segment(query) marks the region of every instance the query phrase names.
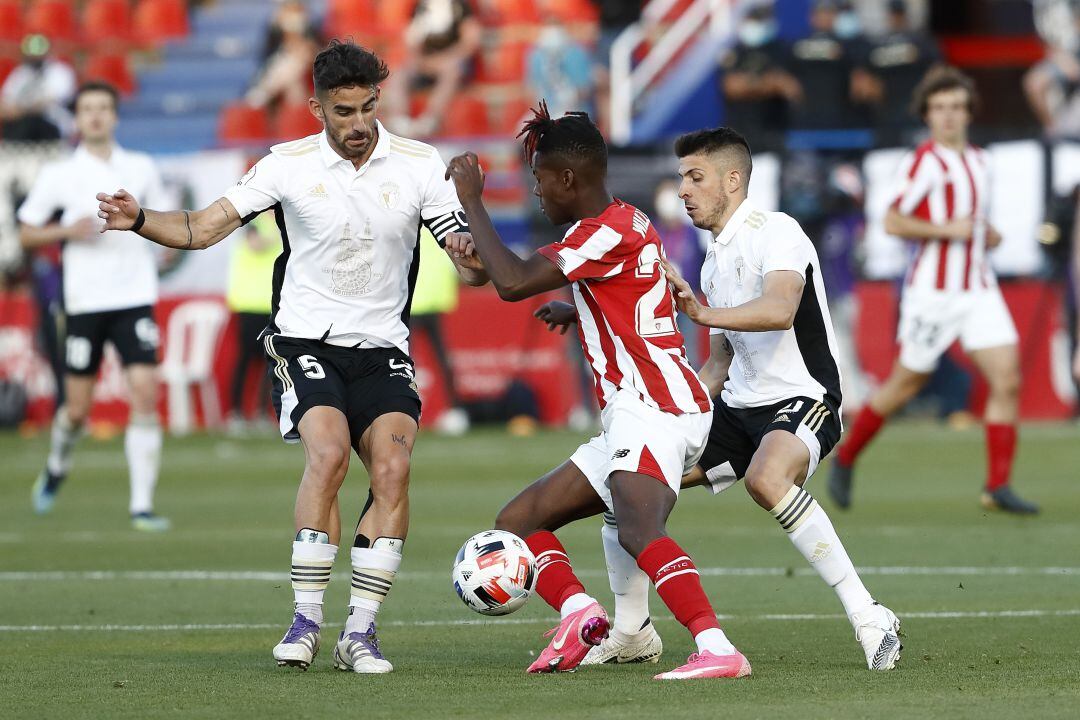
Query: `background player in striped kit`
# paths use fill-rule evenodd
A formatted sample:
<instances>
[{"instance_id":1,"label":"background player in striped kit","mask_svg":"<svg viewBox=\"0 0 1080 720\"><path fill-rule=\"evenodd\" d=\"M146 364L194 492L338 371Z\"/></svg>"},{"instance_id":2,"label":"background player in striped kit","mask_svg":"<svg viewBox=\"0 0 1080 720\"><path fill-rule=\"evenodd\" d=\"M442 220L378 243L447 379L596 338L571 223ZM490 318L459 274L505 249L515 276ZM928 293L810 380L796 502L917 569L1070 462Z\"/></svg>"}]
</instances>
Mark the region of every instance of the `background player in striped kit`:
<instances>
[{"instance_id":1,"label":"background player in striped kit","mask_svg":"<svg viewBox=\"0 0 1080 720\"><path fill-rule=\"evenodd\" d=\"M915 91L914 108L928 126L931 138L908 155L900 168L897 193L884 222L887 232L911 240L915 248L902 291L898 334L900 353L889 377L862 409L833 463L828 486L831 497L842 509L850 506L855 461L891 415L903 407L928 381L940 357L957 339L989 384L989 395L984 413L988 464L982 506L1020 514L1036 514L1039 507L1018 497L1009 484L1017 440L1020 375L1017 332L986 255L1002 238L987 220L991 181L987 153L967 141L977 97L971 80L954 68L940 67L929 72Z\"/></svg>"}]
</instances>

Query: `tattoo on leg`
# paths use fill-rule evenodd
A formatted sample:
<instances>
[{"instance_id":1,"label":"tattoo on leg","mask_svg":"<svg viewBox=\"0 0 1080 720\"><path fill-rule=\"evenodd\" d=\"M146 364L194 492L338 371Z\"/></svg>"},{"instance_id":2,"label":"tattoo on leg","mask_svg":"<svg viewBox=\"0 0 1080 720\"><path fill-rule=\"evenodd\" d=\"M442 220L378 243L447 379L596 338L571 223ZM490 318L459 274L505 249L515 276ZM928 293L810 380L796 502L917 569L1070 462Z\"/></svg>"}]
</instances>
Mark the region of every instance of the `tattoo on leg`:
<instances>
[{"instance_id":1,"label":"tattoo on leg","mask_svg":"<svg viewBox=\"0 0 1080 720\"><path fill-rule=\"evenodd\" d=\"M397 444L401 445L403 447L407 447L407 444L405 435L398 435L392 433L392 441Z\"/></svg>"}]
</instances>

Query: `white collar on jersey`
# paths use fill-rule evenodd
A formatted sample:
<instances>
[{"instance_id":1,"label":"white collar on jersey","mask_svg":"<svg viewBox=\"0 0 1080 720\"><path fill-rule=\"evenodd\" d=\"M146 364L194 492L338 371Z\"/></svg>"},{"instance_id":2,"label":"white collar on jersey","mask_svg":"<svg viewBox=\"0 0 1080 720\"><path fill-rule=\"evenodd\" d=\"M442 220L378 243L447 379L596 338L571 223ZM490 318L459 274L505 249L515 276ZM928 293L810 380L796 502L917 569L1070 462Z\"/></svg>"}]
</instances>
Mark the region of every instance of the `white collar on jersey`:
<instances>
[{"instance_id":1,"label":"white collar on jersey","mask_svg":"<svg viewBox=\"0 0 1080 720\"><path fill-rule=\"evenodd\" d=\"M92 153L82 144L77 145L73 153L73 157L79 160L89 160L97 163L112 164L123 157L125 152L118 144L114 142L110 153L110 157L106 160Z\"/></svg>"},{"instance_id":2,"label":"white collar on jersey","mask_svg":"<svg viewBox=\"0 0 1080 720\"><path fill-rule=\"evenodd\" d=\"M755 209L748 198L743 200L723 229L720 234L715 237L715 241L721 244L725 245L729 244L735 234L745 221L747 216Z\"/></svg>"},{"instance_id":3,"label":"white collar on jersey","mask_svg":"<svg viewBox=\"0 0 1080 720\"><path fill-rule=\"evenodd\" d=\"M363 168L373 160L386 157L390 154L390 135L380 121L376 120L376 124L378 131L379 139L368 161ZM351 162L337 153L329 144L325 129L319 136L320 153L325 166L329 168L341 162Z\"/></svg>"}]
</instances>

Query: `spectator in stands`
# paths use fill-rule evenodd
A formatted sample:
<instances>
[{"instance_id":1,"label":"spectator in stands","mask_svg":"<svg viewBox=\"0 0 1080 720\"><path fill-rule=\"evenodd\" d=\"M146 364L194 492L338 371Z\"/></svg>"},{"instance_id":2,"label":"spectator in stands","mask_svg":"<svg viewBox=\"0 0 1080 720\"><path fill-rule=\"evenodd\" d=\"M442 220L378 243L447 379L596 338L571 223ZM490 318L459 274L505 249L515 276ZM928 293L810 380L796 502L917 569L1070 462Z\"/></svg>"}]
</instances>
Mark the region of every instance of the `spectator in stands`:
<instances>
[{"instance_id":1,"label":"spectator in stands","mask_svg":"<svg viewBox=\"0 0 1080 720\"><path fill-rule=\"evenodd\" d=\"M911 27L906 1L902 0L889 0L887 8L887 31L870 49L867 63L870 71L882 82L882 98L876 107L877 145L910 145L913 139L911 135L921 128L919 120L908 111L907 103L919 82L933 64L940 60L940 52L936 41L928 35Z\"/></svg>"},{"instance_id":2,"label":"spectator in stands","mask_svg":"<svg viewBox=\"0 0 1080 720\"><path fill-rule=\"evenodd\" d=\"M44 35L35 34L25 37L21 44L22 62L9 75L0 89L0 134L6 140L29 141L44 141L57 140L70 134L72 130L72 117L67 107L74 97L77 84L75 72L67 63L49 56L51 45Z\"/></svg>"},{"instance_id":3,"label":"spectator in stands","mask_svg":"<svg viewBox=\"0 0 1080 720\"><path fill-rule=\"evenodd\" d=\"M258 336L269 325L271 310L271 292L274 263L281 250L280 233L276 226L272 213L264 213L257 217L241 232L242 237L234 241L230 262L226 303L236 317L237 358L233 373L227 429L230 434L238 435L246 431L251 420L265 419L269 402L268 379L265 372L258 372L259 380L253 412L249 414L244 411L244 394L249 368L254 364L260 371L264 365L263 348Z\"/></svg>"},{"instance_id":4,"label":"spectator in stands","mask_svg":"<svg viewBox=\"0 0 1080 720\"><path fill-rule=\"evenodd\" d=\"M781 149L788 122L789 105L803 100L802 86L788 70L790 59L788 47L777 37L777 26L771 2L764 2L750 8L739 27L735 46L726 54L721 63L723 72L721 81L727 116L726 124L739 130L756 151Z\"/></svg>"},{"instance_id":5,"label":"spectator in stands","mask_svg":"<svg viewBox=\"0 0 1080 720\"><path fill-rule=\"evenodd\" d=\"M288 0L280 4L268 30L265 52L266 58L257 79L247 94L246 101L254 107L260 107L306 103L313 91L311 72L312 63L320 48L319 38L310 20L304 3L297 0Z\"/></svg>"},{"instance_id":6,"label":"spectator in stands","mask_svg":"<svg viewBox=\"0 0 1080 720\"><path fill-rule=\"evenodd\" d=\"M869 87L868 74L860 67L858 18L853 9L835 0L815 0L810 17L812 31L810 35L793 43L791 50L791 71L802 88L806 100L793 108L792 127L800 129L832 129L865 126L855 99L862 101L872 92Z\"/></svg>"},{"instance_id":7,"label":"spectator in stands","mask_svg":"<svg viewBox=\"0 0 1080 720\"><path fill-rule=\"evenodd\" d=\"M545 99L553 116L559 116L569 111L584 111L594 115L593 100L594 84L589 56L583 47L569 35L556 16L551 15L547 20L527 58L527 82L533 97Z\"/></svg>"},{"instance_id":8,"label":"spectator in stands","mask_svg":"<svg viewBox=\"0 0 1080 720\"><path fill-rule=\"evenodd\" d=\"M482 29L469 0L419 0L404 36L408 55L399 71L390 78L391 85L382 98L388 105L391 128L395 131L419 137L427 137L436 133L454 96L471 77L475 57L480 48ZM419 117L410 120L405 102L409 100L411 91L430 90L424 110Z\"/></svg>"},{"instance_id":9,"label":"spectator in stands","mask_svg":"<svg viewBox=\"0 0 1080 720\"><path fill-rule=\"evenodd\" d=\"M1074 42L1071 47L1062 42L1058 44L1047 44L1045 59L1032 67L1025 76L1023 82L1024 91L1030 105L1048 138L1055 139L1065 138L1072 139L1080 138L1080 47ZM1080 12L1072 10L1072 17L1076 32L1080 34Z\"/></svg>"},{"instance_id":10,"label":"spectator in stands","mask_svg":"<svg viewBox=\"0 0 1080 720\"><path fill-rule=\"evenodd\" d=\"M608 127L608 116L610 89L610 58L612 45L621 33L628 27L641 19L644 0L590 0L599 9L599 35L594 52L596 90L596 99L598 107L598 125L606 134Z\"/></svg>"}]
</instances>

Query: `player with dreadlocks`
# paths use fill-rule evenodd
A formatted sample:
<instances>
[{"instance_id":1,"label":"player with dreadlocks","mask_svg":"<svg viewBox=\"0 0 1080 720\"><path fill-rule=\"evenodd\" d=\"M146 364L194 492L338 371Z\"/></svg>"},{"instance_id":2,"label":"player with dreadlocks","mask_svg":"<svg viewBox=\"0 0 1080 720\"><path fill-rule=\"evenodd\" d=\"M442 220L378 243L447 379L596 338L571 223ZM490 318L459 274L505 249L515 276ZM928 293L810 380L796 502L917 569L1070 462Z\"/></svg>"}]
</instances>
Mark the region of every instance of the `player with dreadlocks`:
<instances>
[{"instance_id":1,"label":"player with dreadlocks","mask_svg":"<svg viewBox=\"0 0 1080 720\"><path fill-rule=\"evenodd\" d=\"M560 624L548 634L555 636L527 672L571 671L609 632L606 611L584 589L554 531L575 520L605 513L609 523L618 525L618 540L652 581L662 600L694 637L698 650L683 667L655 676L659 679L738 677L750 675L750 665L721 630L691 558L666 532L666 521L676 501L683 474L693 468L702 454L711 422L712 406L708 393L689 364L675 319L675 304L661 265L663 252L659 236L644 213L611 195L606 186L607 147L599 131L585 113L571 113L554 120L542 102L521 133L542 211L555 226L573 223L563 239L522 260L502 243L481 200L484 178L475 155L467 153L451 160L447 170L473 231L469 234L448 234L447 246L459 262L481 264L504 301L517 301L572 284L581 344L594 372L597 397L602 411L602 432L581 446L571 458L526 488L500 511L495 526L524 538L537 559L537 593L562 615ZM553 309L549 303L535 313L543 321ZM480 260L468 257L472 245Z\"/></svg>"}]
</instances>

